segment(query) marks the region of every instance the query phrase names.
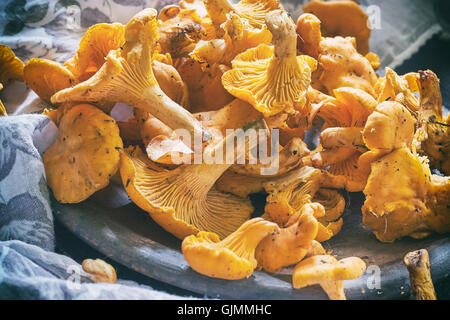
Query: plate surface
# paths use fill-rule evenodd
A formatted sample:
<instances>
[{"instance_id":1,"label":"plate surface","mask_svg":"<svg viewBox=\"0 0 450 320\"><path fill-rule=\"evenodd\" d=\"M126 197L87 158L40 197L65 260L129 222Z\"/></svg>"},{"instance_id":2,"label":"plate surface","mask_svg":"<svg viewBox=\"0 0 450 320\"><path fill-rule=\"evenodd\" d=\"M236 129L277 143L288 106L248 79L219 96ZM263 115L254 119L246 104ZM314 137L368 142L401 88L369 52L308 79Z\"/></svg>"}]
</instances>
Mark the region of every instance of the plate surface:
<instances>
[{"instance_id":1,"label":"plate surface","mask_svg":"<svg viewBox=\"0 0 450 320\"><path fill-rule=\"evenodd\" d=\"M186 262L180 250L181 242L160 227L143 211L131 203L118 207L120 202L124 203L127 197L125 191L116 187L110 187L100 194L82 203L74 205L64 205L53 200L54 216L70 230L83 240L103 254L123 265L145 275L172 285L213 298L234 299L323 299L327 298L319 286L313 286L298 290L292 289L290 269L283 269L279 274L271 275L257 270L249 279L230 281L206 277L193 271ZM340 233L329 241L324 243L325 249L333 250L333 254L340 258L351 256L361 257L368 266L366 273L358 279L344 282L347 299L395 299L409 297L409 275L403 263L403 256L409 251L425 248L429 251L431 263L431 274L435 283L449 277L450 271L449 263L450 241L447 235L438 235L419 240L405 238L392 244L382 244L362 225L360 209L363 201L361 194L351 194L350 199L351 206L344 212L344 224ZM113 203L104 199L115 199L116 208L107 207L106 203Z\"/></svg>"}]
</instances>

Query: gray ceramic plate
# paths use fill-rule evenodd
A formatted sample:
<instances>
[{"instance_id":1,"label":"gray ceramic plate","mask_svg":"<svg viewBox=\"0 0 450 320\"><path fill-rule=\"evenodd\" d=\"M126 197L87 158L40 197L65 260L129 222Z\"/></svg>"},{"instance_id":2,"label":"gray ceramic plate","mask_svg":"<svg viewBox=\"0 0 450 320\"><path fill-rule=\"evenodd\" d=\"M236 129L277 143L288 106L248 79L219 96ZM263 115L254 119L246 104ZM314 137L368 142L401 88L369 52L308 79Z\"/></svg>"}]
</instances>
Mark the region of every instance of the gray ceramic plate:
<instances>
[{"instance_id":1,"label":"gray ceramic plate","mask_svg":"<svg viewBox=\"0 0 450 320\"><path fill-rule=\"evenodd\" d=\"M80 238L105 255L118 262L145 275L172 285L208 296L229 299L322 299L326 298L320 287L314 286L298 290L292 288L289 269L283 270L278 274L270 275L264 272L256 272L248 279L236 281L229 281L211 278L196 273L189 267L180 251L180 241L159 227L148 215L133 204L120 205L128 202L125 191L117 187L110 187L89 200L77 205L63 205L53 200L53 207L56 218ZM450 273L448 253L450 252L450 240L447 235L435 236L422 240L404 239L393 244L384 244L377 241L370 231L364 228L361 222L360 208L362 204L361 194L352 194L350 198L351 207L344 212L344 226L339 234L324 244L326 249L332 249L334 254L341 258L349 256L357 256L364 259L368 267L366 273L358 279L345 282L345 290L348 299L396 299L409 296L409 275L402 261L405 254L410 251L423 248L428 249L431 261L431 272L435 283L448 278ZM115 199L110 201L104 199Z\"/></svg>"}]
</instances>

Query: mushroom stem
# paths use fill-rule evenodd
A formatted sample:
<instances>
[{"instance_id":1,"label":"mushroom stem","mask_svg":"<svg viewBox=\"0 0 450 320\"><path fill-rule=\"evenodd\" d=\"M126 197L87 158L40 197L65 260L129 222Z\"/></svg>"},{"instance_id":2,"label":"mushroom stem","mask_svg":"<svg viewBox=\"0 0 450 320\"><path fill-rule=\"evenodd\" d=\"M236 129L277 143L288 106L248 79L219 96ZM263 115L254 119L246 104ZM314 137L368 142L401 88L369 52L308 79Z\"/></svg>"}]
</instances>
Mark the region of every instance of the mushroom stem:
<instances>
[{"instance_id":1,"label":"mushroom stem","mask_svg":"<svg viewBox=\"0 0 450 320\"><path fill-rule=\"evenodd\" d=\"M202 134L202 141L207 141L212 138L211 134L203 128L199 121L188 111L171 99L158 87L144 88L144 90L139 100L135 104L136 107L144 110L150 113L155 117L174 130L182 128L188 130L193 135Z\"/></svg>"},{"instance_id":2,"label":"mushroom stem","mask_svg":"<svg viewBox=\"0 0 450 320\"><path fill-rule=\"evenodd\" d=\"M411 292L411 300L436 300L436 296L435 291L431 277L429 255L426 249L421 249L416 251L410 252L404 256L404 262L408 270L410 276Z\"/></svg>"},{"instance_id":3,"label":"mushroom stem","mask_svg":"<svg viewBox=\"0 0 450 320\"><path fill-rule=\"evenodd\" d=\"M269 30L272 34L273 38L274 52L274 57L279 59L283 59L288 58L295 59L297 51L296 49L297 43L297 37L296 28L294 22L290 19L285 11L279 10L274 10L266 15L265 21Z\"/></svg>"}]
</instances>

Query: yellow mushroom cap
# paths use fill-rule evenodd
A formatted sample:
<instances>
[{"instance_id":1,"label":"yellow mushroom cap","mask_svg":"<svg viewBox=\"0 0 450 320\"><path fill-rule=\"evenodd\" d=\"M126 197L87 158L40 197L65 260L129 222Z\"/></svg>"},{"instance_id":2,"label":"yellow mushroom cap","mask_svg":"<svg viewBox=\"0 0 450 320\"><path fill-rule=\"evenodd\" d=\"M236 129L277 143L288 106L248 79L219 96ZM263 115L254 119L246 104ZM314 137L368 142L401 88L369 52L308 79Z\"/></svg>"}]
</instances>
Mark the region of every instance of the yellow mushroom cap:
<instances>
[{"instance_id":1,"label":"yellow mushroom cap","mask_svg":"<svg viewBox=\"0 0 450 320\"><path fill-rule=\"evenodd\" d=\"M321 170L306 166L293 169L289 174L272 179L263 184L265 190L268 194L266 200L265 212L270 216L271 220L282 226L286 226L292 215L299 212L305 204L310 203L312 198L320 187Z\"/></svg>"},{"instance_id":2,"label":"yellow mushroom cap","mask_svg":"<svg viewBox=\"0 0 450 320\"><path fill-rule=\"evenodd\" d=\"M212 277L231 280L236 280L250 277L257 265L254 253L257 245L264 237L278 229L278 226L261 218L255 218L245 222L237 230L221 241L216 234L208 232L200 232L185 238L182 244L182 251L186 260L192 269L202 274Z\"/></svg>"},{"instance_id":3,"label":"yellow mushroom cap","mask_svg":"<svg viewBox=\"0 0 450 320\"><path fill-rule=\"evenodd\" d=\"M366 271L366 264L360 258L354 257L345 258L338 261L335 257L328 255L315 255L304 260L297 264L294 269L292 279L294 288L298 289L315 284L320 284L331 300L346 300L344 289L344 280L349 280L358 278Z\"/></svg>"},{"instance_id":4,"label":"yellow mushroom cap","mask_svg":"<svg viewBox=\"0 0 450 320\"><path fill-rule=\"evenodd\" d=\"M106 24L105 22L91 26L85 33L80 42L79 47L74 57L65 62L64 65L80 82L84 81L88 79L99 70L105 61L105 58L111 50L114 50L125 44L124 27L121 23Z\"/></svg>"},{"instance_id":5,"label":"yellow mushroom cap","mask_svg":"<svg viewBox=\"0 0 450 320\"><path fill-rule=\"evenodd\" d=\"M167 96L159 86L152 70L152 58L159 36L157 30L158 22L156 18L158 12L154 9L148 8L137 13L125 26L125 35L126 43L118 49L109 52L102 67L89 79L71 88L61 90L51 97L52 103L71 101L97 101L122 102L146 110L173 129L182 128L188 130L192 135L201 134L205 141L211 138L210 134L203 129L198 121L186 110Z\"/></svg>"},{"instance_id":6,"label":"yellow mushroom cap","mask_svg":"<svg viewBox=\"0 0 450 320\"><path fill-rule=\"evenodd\" d=\"M266 15L266 23L273 37L274 47L262 44L255 48L250 49L236 56L232 63L232 70L227 71L222 77L222 83L226 90L236 97L249 103L266 116L270 116L284 111L292 113L294 109L301 110L306 106L306 92L311 80L311 73L316 67L316 61L308 56L296 57L296 41L297 37L294 23L284 11L276 10Z\"/></svg>"},{"instance_id":7,"label":"yellow mushroom cap","mask_svg":"<svg viewBox=\"0 0 450 320\"><path fill-rule=\"evenodd\" d=\"M320 41L320 52L318 60L319 66L318 70L313 76L313 87L325 92L331 93L335 89L342 87L351 87L363 90L373 96L375 96L375 92L374 88L377 82L377 76L370 62L362 55L357 52L355 45L355 38L344 37L325 38Z\"/></svg>"},{"instance_id":8,"label":"yellow mushroom cap","mask_svg":"<svg viewBox=\"0 0 450 320\"><path fill-rule=\"evenodd\" d=\"M439 177L431 174L426 158L420 157L405 147L395 150L372 163L371 173L364 191L366 199L362 208L363 218L363 223L369 227L381 242L392 242L405 236L411 236L417 238L422 238L428 235L433 231L440 232L448 232L450 228L450 220L446 206L450 204L450 181L449 177ZM378 187L383 184L383 188Z\"/></svg>"},{"instance_id":9,"label":"yellow mushroom cap","mask_svg":"<svg viewBox=\"0 0 450 320\"><path fill-rule=\"evenodd\" d=\"M377 84L375 87L377 100L380 103L387 100L399 102L406 107L411 114L415 116L420 107L419 99L415 96L413 92L419 92L417 77L417 74L408 74L400 77L396 72L386 66L385 71L385 77L378 79Z\"/></svg>"},{"instance_id":10,"label":"yellow mushroom cap","mask_svg":"<svg viewBox=\"0 0 450 320\"><path fill-rule=\"evenodd\" d=\"M300 36L300 40L297 43L297 47L299 51L309 55L316 59L319 57L320 47L320 43L322 39L321 26L321 22L314 14L304 13L298 18L296 26L296 33Z\"/></svg>"},{"instance_id":11,"label":"yellow mushroom cap","mask_svg":"<svg viewBox=\"0 0 450 320\"><path fill-rule=\"evenodd\" d=\"M43 156L47 182L57 200L63 203L76 203L84 200L97 191L107 186L111 177L115 174L119 167L120 151L123 146L116 121L92 105L82 104L74 107L65 113L59 125L59 133L56 141L45 152Z\"/></svg>"},{"instance_id":12,"label":"yellow mushroom cap","mask_svg":"<svg viewBox=\"0 0 450 320\"><path fill-rule=\"evenodd\" d=\"M20 59L16 57L14 53L8 46L0 44L0 83L5 85L11 80L16 80L23 81L23 73L24 63Z\"/></svg>"},{"instance_id":13,"label":"yellow mushroom cap","mask_svg":"<svg viewBox=\"0 0 450 320\"><path fill-rule=\"evenodd\" d=\"M2 102L1 101L0 99L0 116L7 116L7 113L5 108ZM3 86L0 82L0 92L3 88Z\"/></svg>"},{"instance_id":14,"label":"yellow mushroom cap","mask_svg":"<svg viewBox=\"0 0 450 320\"><path fill-rule=\"evenodd\" d=\"M24 68L24 79L26 83L40 98L48 103L50 103L51 96L60 90L74 86L78 82L73 74L69 70L59 63L50 60L31 58L26 64Z\"/></svg>"},{"instance_id":15,"label":"yellow mushroom cap","mask_svg":"<svg viewBox=\"0 0 450 320\"><path fill-rule=\"evenodd\" d=\"M253 48L261 44L270 44L272 37L271 32L265 27L260 29L250 26L247 21L243 19L233 12L231 12L226 15L228 19L220 26L224 31L224 36L219 39L213 39L208 41L202 40L197 43L194 49L190 54L190 57L200 62L203 70L205 71L214 64L223 64L231 67L231 63L235 56L251 48Z\"/></svg>"},{"instance_id":16,"label":"yellow mushroom cap","mask_svg":"<svg viewBox=\"0 0 450 320\"><path fill-rule=\"evenodd\" d=\"M333 91L336 97L331 97L325 100L318 113L325 121L325 129L321 134L321 144L324 149L316 151L311 157L311 161L313 165L323 168L329 166L328 174L342 178L343 185L338 187L344 187L349 191L353 192L360 191L364 188L370 169L370 162L374 159L366 155L367 147L364 143L362 133L364 127L370 114L374 111L377 106L377 101L370 95L362 90L349 87L342 87Z\"/></svg>"},{"instance_id":17,"label":"yellow mushroom cap","mask_svg":"<svg viewBox=\"0 0 450 320\"><path fill-rule=\"evenodd\" d=\"M364 141L367 147L372 150L380 149L386 151L403 147L410 147L413 139L415 122L413 118L406 108L400 104L394 101L387 101L378 105L374 112L368 117L367 122L362 133Z\"/></svg>"},{"instance_id":18,"label":"yellow mushroom cap","mask_svg":"<svg viewBox=\"0 0 450 320\"><path fill-rule=\"evenodd\" d=\"M328 1L314 0L303 6L303 11L306 13L313 13L321 22L321 29L324 36L326 37L343 36L341 37L351 36L356 38L357 46L359 52L364 55L369 52L369 40L371 32L369 25L369 17L356 1Z\"/></svg>"},{"instance_id":19,"label":"yellow mushroom cap","mask_svg":"<svg viewBox=\"0 0 450 320\"><path fill-rule=\"evenodd\" d=\"M228 0L204 0L205 7L213 23L218 26L226 21L226 15L229 13L235 13L245 20L252 26L256 28L263 28L265 24L265 18L267 14L281 7L278 0L242 0L235 4L230 3Z\"/></svg>"}]
</instances>

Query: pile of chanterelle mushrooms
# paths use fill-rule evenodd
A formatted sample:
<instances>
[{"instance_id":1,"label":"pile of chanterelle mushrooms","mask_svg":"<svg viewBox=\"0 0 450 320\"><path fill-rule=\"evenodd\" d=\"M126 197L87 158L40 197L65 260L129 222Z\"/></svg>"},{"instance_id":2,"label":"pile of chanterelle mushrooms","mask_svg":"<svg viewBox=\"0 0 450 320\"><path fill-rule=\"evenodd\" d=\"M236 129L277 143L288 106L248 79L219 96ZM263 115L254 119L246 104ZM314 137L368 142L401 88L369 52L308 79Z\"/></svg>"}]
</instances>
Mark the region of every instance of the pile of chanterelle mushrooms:
<instances>
[{"instance_id":1,"label":"pile of chanterelle mushrooms","mask_svg":"<svg viewBox=\"0 0 450 320\"><path fill-rule=\"evenodd\" d=\"M370 33L365 12L353 1L313 1L306 6L296 25L277 0L242 0L234 5L227 0L183 0L179 4L165 7L159 12L150 8L139 12L126 24L97 24L87 30L74 56L63 64L43 59L32 59L22 66L7 47L2 47L2 62L1 83L11 78L20 78L52 107L43 111L59 126L59 137L43 156L48 184L57 200L64 203L78 203L108 185L117 171L130 198L168 232L183 240L181 250L192 269L207 276L233 280L249 277L256 268L272 273L294 264L292 279L294 289L319 283L331 299L345 299L343 280L358 278L367 267L360 258L352 257L339 260L325 251L321 244L338 234L344 222L342 216L346 203L341 191L364 192L365 201L362 207L363 222L381 242L392 242L404 236L421 238L436 232L450 231L449 173L449 117L443 118L438 77L430 70L400 75L387 68L384 77L378 76L379 59L368 47ZM226 134L228 129L279 129L279 169L269 174L260 174L267 164L229 162L218 164L200 160L191 164L173 160L215 157L234 137ZM126 122L117 122L108 114L119 101L134 107L134 118ZM314 150L309 150L303 140L307 131L321 122L320 143ZM249 194L267 194L264 211L256 219ZM200 137L200 152L178 136L179 129ZM258 140L248 138L245 145L252 150L258 147ZM236 158L249 158L247 150L235 149Z\"/></svg>"}]
</instances>

